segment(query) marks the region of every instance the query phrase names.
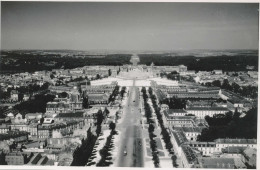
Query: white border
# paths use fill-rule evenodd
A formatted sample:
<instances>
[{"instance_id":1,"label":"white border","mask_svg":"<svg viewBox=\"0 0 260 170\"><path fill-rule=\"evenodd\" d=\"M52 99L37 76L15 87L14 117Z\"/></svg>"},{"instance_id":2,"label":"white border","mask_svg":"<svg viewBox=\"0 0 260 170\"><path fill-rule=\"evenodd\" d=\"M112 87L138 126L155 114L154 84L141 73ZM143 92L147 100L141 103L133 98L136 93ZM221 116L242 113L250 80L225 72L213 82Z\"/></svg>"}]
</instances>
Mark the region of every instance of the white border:
<instances>
[{"instance_id":1,"label":"white border","mask_svg":"<svg viewBox=\"0 0 260 170\"><path fill-rule=\"evenodd\" d=\"M86 0L74 0L76 1L68 0L23 0L26 1L33 1L38 2L36 1L47 2L165 2L196 3L260 3L260 0ZM48 169L67 170L71 170L75 169L80 170L93 169L97 170L102 169L112 169L110 170L116 169L133 170L133 168L113 167L87 167L69 166L71 167L63 166L8 166L0 165L0 170L3 169L13 169L11 170L21 169L25 170L30 169L28 170L35 169L44 170ZM259 131L260 124L259 126L260 115L258 115L258 121L257 134L258 138L257 139L257 162L256 166L259 170L260 166L260 136L260 129ZM258 56L260 56L259 47L259 43L260 35L258 30ZM152 169L154 168L134 168L135 170ZM176 168L161 168L159 169L166 170L171 170ZM259 74L260 59L258 59L258 72ZM19 1L24 2L21 0L7 0L8 1ZM183 169L187 170L192 168L177 168L179 169ZM260 83L260 77L258 77L258 86ZM260 93L260 88L258 88L258 95L259 95ZM259 107L260 105L258 101L258 103L258 113L259 111ZM0 0L1 2L5 2L6 0L4 0ZM258 29L260 27L260 23L258 20L259 25ZM1 46L1 40L0 42L0 48ZM1 24L1 19L0 21L0 26ZM1 26L0 28L0 32L1 32ZM1 3L0 2L0 7L1 7ZM0 38L1 38L1 34L0 33ZM213 170L217 170L219 169L215 169ZM222 170L224 169L220 169L218 170ZM259 96L258 97L260 101Z\"/></svg>"}]
</instances>

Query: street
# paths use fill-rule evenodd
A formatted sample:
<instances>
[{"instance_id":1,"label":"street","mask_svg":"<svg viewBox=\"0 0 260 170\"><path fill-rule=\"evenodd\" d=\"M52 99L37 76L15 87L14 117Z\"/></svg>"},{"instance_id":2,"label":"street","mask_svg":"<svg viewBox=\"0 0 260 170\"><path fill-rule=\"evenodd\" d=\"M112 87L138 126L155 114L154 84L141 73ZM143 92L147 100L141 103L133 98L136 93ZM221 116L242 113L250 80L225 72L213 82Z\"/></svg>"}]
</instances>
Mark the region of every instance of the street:
<instances>
[{"instance_id":1,"label":"street","mask_svg":"<svg viewBox=\"0 0 260 170\"><path fill-rule=\"evenodd\" d=\"M134 81L134 86L129 87L129 94L124 110L124 118L122 122L118 127L122 130L121 141L121 146L119 147L118 158L118 163L117 163L119 167L142 167L144 166L143 155L143 145L142 137L141 118L141 114L139 108L139 91L138 87L135 86L135 79ZM125 156L124 151L128 152Z\"/></svg>"}]
</instances>

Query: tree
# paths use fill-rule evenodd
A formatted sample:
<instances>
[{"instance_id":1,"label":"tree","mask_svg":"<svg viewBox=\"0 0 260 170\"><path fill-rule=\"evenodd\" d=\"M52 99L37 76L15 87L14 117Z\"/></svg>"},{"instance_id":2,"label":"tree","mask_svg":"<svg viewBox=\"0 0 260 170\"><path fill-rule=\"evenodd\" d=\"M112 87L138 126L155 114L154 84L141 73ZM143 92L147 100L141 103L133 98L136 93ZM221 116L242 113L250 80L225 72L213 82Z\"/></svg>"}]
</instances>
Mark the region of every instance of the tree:
<instances>
[{"instance_id":1,"label":"tree","mask_svg":"<svg viewBox=\"0 0 260 170\"><path fill-rule=\"evenodd\" d=\"M96 115L97 119L97 125L101 125L102 122L104 118L103 114L101 110L99 110Z\"/></svg>"},{"instance_id":2,"label":"tree","mask_svg":"<svg viewBox=\"0 0 260 170\"><path fill-rule=\"evenodd\" d=\"M209 87L213 85L212 84L211 82L206 82L205 85Z\"/></svg>"},{"instance_id":3,"label":"tree","mask_svg":"<svg viewBox=\"0 0 260 170\"><path fill-rule=\"evenodd\" d=\"M171 97L169 101L166 100L168 99L165 99L165 104L168 104L170 109L182 109L186 108L186 100L177 98L175 97L172 98Z\"/></svg>"},{"instance_id":4,"label":"tree","mask_svg":"<svg viewBox=\"0 0 260 170\"><path fill-rule=\"evenodd\" d=\"M42 124L44 122L44 118L42 117L40 120L40 124Z\"/></svg>"},{"instance_id":5,"label":"tree","mask_svg":"<svg viewBox=\"0 0 260 170\"><path fill-rule=\"evenodd\" d=\"M223 83L221 87L222 88L224 89L231 90L231 87L229 83L228 79L224 79Z\"/></svg>"},{"instance_id":6,"label":"tree","mask_svg":"<svg viewBox=\"0 0 260 170\"><path fill-rule=\"evenodd\" d=\"M22 101L24 96L24 94L22 93L18 93L18 101Z\"/></svg>"},{"instance_id":7,"label":"tree","mask_svg":"<svg viewBox=\"0 0 260 170\"><path fill-rule=\"evenodd\" d=\"M110 112L109 111L107 108L108 107L105 107L104 112L105 115L108 116Z\"/></svg>"},{"instance_id":8,"label":"tree","mask_svg":"<svg viewBox=\"0 0 260 170\"><path fill-rule=\"evenodd\" d=\"M50 76L51 80L52 79L55 77L53 73L51 73Z\"/></svg>"},{"instance_id":9,"label":"tree","mask_svg":"<svg viewBox=\"0 0 260 170\"><path fill-rule=\"evenodd\" d=\"M83 103L82 104L84 109L87 109L89 106L88 102L88 98L84 97L83 98Z\"/></svg>"},{"instance_id":10,"label":"tree","mask_svg":"<svg viewBox=\"0 0 260 170\"><path fill-rule=\"evenodd\" d=\"M239 92L240 86L234 82L233 82L231 86L232 87L232 91L236 93L238 93Z\"/></svg>"},{"instance_id":11,"label":"tree","mask_svg":"<svg viewBox=\"0 0 260 170\"><path fill-rule=\"evenodd\" d=\"M108 72L109 76L111 76L111 69L109 69Z\"/></svg>"},{"instance_id":12,"label":"tree","mask_svg":"<svg viewBox=\"0 0 260 170\"><path fill-rule=\"evenodd\" d=\"M153 124L149 124L149 125L148 129L149 133L153 133L154 132L154 128Z\"/></svg>"},{"instance_id":13,"label":"tree","mask_svg":"<svg viewBox=\"0 0 260 170\"><path fill-rule=\"evenodd\" d=\"M252 138L256 139L257 137L257 108L253 108L248 111L244 117L240 118L238 113L235 113L232 117L232 112L228 113L225 115L214 116L213 118L205 117L205 118L209 125L209 128L207 128L203 129L201 135L198 136L198 141L212 141L218 138L243 138L252 139Z\"/></svg>"},{"instance_id":14,"label":"tree","mask_svg":"<svg viewBox=\"0 0 260 170\"><path fill-rule=\"evenodd\" d=\"M221 82L218 80L214 80L212 83L212 85L217 87L221 87Z\"/></svg>"},{"instance_id":15,"label":"tree","mask_svg":"<svg viewBox=\"0 0 260 170\"><path fill-rule=\"evenodd\" d=\"M236 107L233 117L234 120L238 120L241 114L239 113L237 108Z\"/></svg>"},{"instance_id":16,"label":"tree","mask_svg":"<svg viewBox=\"0 0 260 170\"><path fill-rule=\"evenodd\" d=\"M110 128L113 132L115 130L116 126L117 125L113 122L112 121L109 125L109 130Z\"/></svg>"},{"instance_id":17,"label":"tree","mask_svg":"<svg viewBox=\"0 0 260 170\"><path fill-rule=\"evenodd\" d=\"M100 79L101 78L99 74L97 74L96 77L96 79Z\"/></svg>"},{"instance_id":18,"label":"tree","mask_svg":"<svg viewBox=\"0 0 260 170\"><path fill-rule=\"evenodd\" d=\"M0 155L0 165L7 165L7 162L5 160L5 155L7 155L3 152L1 152Z\"/></svg>"},{"instance_id":19,"label":"tree","mask_svg":"<svg viewBox=\"0 0 260 170\"><path fill-rule=\"evenodd\" d=\"M63 92L58 95L62 98L67 98L68 97L68 93L64 92Z\"/></svg>"}]
</instances>

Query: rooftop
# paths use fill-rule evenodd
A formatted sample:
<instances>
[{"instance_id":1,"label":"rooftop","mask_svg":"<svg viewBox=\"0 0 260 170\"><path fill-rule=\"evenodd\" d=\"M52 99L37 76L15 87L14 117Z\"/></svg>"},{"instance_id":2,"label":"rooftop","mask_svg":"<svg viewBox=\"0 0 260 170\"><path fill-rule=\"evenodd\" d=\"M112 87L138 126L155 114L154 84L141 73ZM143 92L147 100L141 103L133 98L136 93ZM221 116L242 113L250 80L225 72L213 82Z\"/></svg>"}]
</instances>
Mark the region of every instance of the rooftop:
<instances>
[{"instance_id":1,"label":"rooftop","mask_svg":"<svg viewBox=\"0 0 260 170\"><path fill-rule=\"evenodd\" d=\"M257 140L255 139L230 139L218 138L220 139L216 139L215 142L218 143L233 144L257 144Z\"/></svg>"},{"instance_id":2,"label":"rooftop","mask_svg":"<svg viewBox=\"0 0 260 170\"><path fill-rule=\"evenodd\" d=\"M222 168L227 169L233 169L235 168L234 164L235 166L234 158L216 158L200 157L202 158L198 158L199 163L202 169L203 168L213 168L224 169Z\"/></svg>"},{"instance_id":3,"label":"rooftop","mask_svg":"<svg viewBox=\"0 0 260 170\"><path fill-rule=\"evenodd\" d=\"M197 157L195 153L191 148L192 147L190 147L186 145L183 145L181 146L184 153L189 163L189 164L193 164L197 161Z\"/></svg>"},{"instance_id":4,"label":"rooftop","mask_svg":"<svg viewBox=\"0 0 260 170\"><path fill-rule=\"evenodd\" d=\"M185 109L188 110L202 110L217 111L229 111L227 108L223 107L192 107Z\"/></svg>"}]
</instances>

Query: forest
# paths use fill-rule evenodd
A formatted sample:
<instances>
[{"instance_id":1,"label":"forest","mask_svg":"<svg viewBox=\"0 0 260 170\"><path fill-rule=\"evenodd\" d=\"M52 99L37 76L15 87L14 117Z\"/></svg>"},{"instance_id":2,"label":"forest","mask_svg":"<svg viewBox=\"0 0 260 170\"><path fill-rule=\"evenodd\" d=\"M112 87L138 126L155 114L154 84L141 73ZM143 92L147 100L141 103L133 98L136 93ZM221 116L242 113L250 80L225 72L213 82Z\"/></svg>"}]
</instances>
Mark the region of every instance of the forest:
<instances>
[{"instance_id":1,"label":"forest","mask_svg":"<svg viewBox=\"0 0 260 170\"><path fill-rule=\"evenodd\" d=\"M1 51L0 72L3 73L29 72L57 69L72 69L78 67L82 67L88 65L116 65L118 66L126 64L130 64L131 54L109 54L102 58L94 57L90 57L86 56L86 57L63 56L55 54L37 55L30 53L12 51L14 52L9 52Z\"/></svg>"},{"instance_id":2,"label":"forest","mask_svg":"<svg viewBox=\"0 0 260 170\"><path fill-rule=\"evenodd\" d=\"M254 66L254 70L258 70L258 55L248 55L244 54L244 55L241 54L233 56L222 55L222 56L197 57L191 55L187 56L171 56L163 54L159 55L160 54L139 54L140 60L139 64L142 64L149 65L153 62L155 66L172 66L183 65L187 66L188 70L203 71L210 71L218 69L218 70L229 71L247 71L246 67L247 65L252 66Z\"/></svg>"}]
</instances>

